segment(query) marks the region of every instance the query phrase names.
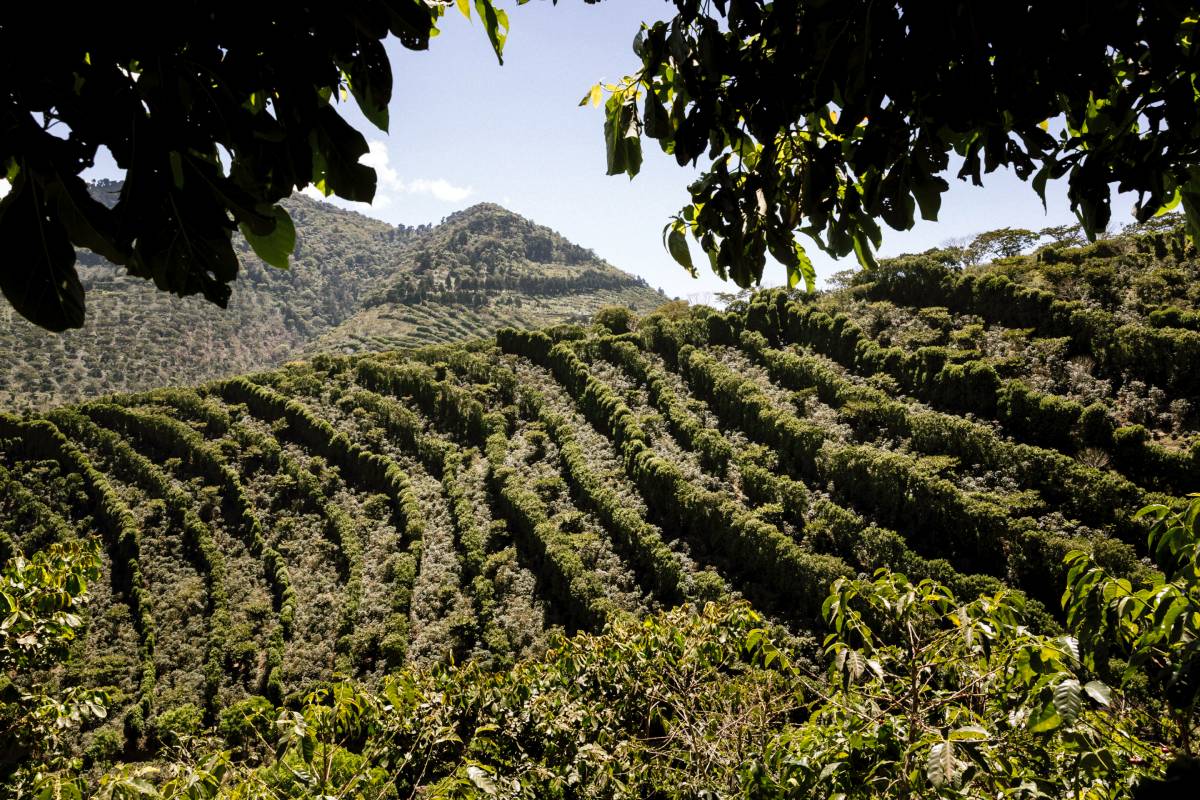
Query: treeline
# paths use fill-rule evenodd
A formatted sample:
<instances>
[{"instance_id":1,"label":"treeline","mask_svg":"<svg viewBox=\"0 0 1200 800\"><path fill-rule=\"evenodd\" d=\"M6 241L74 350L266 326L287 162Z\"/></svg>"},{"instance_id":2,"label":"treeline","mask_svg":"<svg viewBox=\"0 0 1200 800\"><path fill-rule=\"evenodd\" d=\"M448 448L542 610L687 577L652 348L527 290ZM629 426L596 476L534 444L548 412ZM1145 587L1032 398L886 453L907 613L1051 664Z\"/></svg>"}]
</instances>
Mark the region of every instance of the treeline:
<instances>
[{"instance_id":1,"label":"treeline","mask_svg":"<svg viewBox=\"0 0 1200 800\"><path fill-rule=\"evenodd\" d=\"M385 290L371 295L363 303L364 309L386 304L414 305L424 302L434 302L474 306L484 306L491 297L502 292L514 292L522 295L541 296L561 296L596 290L619 289L646 285L644 280L615 270L585 269L576 274L561 276L547 276L530 273L506 274L448 275L440 282L428 274L395 283Z\"/></svg>"}]
</instances>

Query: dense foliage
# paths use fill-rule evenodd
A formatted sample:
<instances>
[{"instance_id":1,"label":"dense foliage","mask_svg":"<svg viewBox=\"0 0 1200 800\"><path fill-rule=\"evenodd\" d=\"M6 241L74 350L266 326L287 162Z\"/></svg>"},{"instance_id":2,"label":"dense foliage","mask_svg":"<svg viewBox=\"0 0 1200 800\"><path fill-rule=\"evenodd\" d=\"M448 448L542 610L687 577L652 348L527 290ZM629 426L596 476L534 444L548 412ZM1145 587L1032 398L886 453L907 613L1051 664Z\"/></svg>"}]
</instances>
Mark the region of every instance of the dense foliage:
<instances>
[{"instance_id":1,"label":"dense foliage","mask_svg":"<svg viewBox=\"0 0 1200 800\"><path fill-rule=\"evenodd\" d=\"M814 268L795 234L802 233L835 257L854 252L863 266L873 265L882 237L879 220L898 230L911 228L917 215L936 220L953 154L962 160L956 177L982 185L982 175L1007 166L1044 198L1047 181L1066 177L1070 202L1089 238L1103 233L1108 227L1112 184L1138 195L1136 217L1140 222L1182 203L1192 235L1200 235L1200 106L1194 97L1200 46L1194 5L1186 2L1116 2L1099 9L1085 2L989 3L917 0L880 5L866 0L674 0L676 16L642 28L633 44L641 68L610 89L604 115L609 174L636 174L641 167L641 136L652 138L681 165L711 158L711 166L689 187L691 202L663 232L672 255L694 273L685 238L688 233L702 244L716 273L745 287L761 280L767 252L787 267L789 283L814 282ZM598 84L584 100L600 101L604 92Z\"/></svg>"},{"instance_id":2,"label":"dense foliage","mask_svg":"<svg viewBox=\"0 0 1200 800\"><path fill-rule=\"evenodd\" d=\"M103 691L108 715L65 728L59 754L30 779L93 787L114 764L104 792L147 782L169 797L197 784L242 794L408 796L412 791L540 796L646 796L649 787L769 797L812 791L992 796L1006 790L1122 797L1144 775L1165 778L1164 761L1195 750L1195 510L1178 505L1200 473L1192 376L1170 365L1157 338L1195 332L1168 324L1194 311L1195 252L1175 233L1155 231L1081 247L1062 245L961 270L944 250L895 260L823 296L768 290L734 302L726 312L671 303L646 316L605 308L591 324L498 332L494 339L396 352L332 355L187 389L157 389L0 421L0 548L28 559L53 543L100 536L102 568L66 661L44 673L13 670L13 687ZM1175 285L1152 306L1144 285Z\"/></svg>"},{"instance_id":3,"label":"dense foliage","mask_svg":"<svg viewBox=\"0 0 1200 800\"><path fill-rule=\"evenodd\" d=\"M282 203L296 224L297 245L288 272L267 267L242 240L234 240L243 269L226 310L194 298L177 299L84 254L79 269L81 282L90 294L87 326L52 337L6 308L0 308L0 409L40 408L89 396L194 382L277 366L302 354L332 349L341 352L401 348L487 336L504 326L536 326L585 319L601 307L618 304L644 313L664 301L660 294L550 230L492 204L479 205L452 215L436 226L396 227L299 196ZM114 183L92 187L102 201L111 202Z\"/></svg>"},{"instance_id":4,"label":"dense foliage","mask_svg":"<svg viewBox=\"0 0 1200 800\"><path fill-rule=\"evenodd\" d=\"M342 681L319 688L281 709L258 697L234 705L200 738L184 738L173 762L115 767L94 781L98 797L216 798L267 797L658 797L737 796L746 798L924 796L953 797L1123 797L1134 787L1148 792L1186 788L1157 780L1165 754L1181 752L1155 738L1145 699L1121 694L1085 672L1075 638L1034 634L1023 623L1020 600L1004 591L962 603L945 586L879 570L874 579L838 580L822 611L831 631L825 641L826 677L808 660L812 647L785 639L744 602L681 608L643 621L616 620L601 634L554 640L548 653L496 674L472 662L460 667L399 670L373 689ZM18 779L41 796L80 797L90 787L70 766L36 761ZM1198 541L1191 530L1167 548L1181 555ZM1154 627L1175 644L1189 641L1168 623Z\"/></svg>"}]
</instances>

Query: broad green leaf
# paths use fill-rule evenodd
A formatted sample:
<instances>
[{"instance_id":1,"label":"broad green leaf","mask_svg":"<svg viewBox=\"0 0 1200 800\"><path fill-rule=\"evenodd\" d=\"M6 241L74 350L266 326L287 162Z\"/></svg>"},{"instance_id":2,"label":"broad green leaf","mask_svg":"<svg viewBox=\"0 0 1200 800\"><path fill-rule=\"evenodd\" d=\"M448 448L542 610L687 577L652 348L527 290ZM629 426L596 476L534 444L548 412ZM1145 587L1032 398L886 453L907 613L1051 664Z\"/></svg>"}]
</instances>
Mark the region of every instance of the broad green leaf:
<instances>
[{"instance_id":1,"label":"broad green leaf","mask_svg":"<svg viewBox=\"0 0 1200 800\"><path fill-rule=\"evenodd\" d=\"M1064 724L1073 725L1082 709L1081 688L1077 679L1067 679L1062 681L1054 688L1053 697L1053 704Z\"/></svg>"},{"instance_id":2,"label":"broad green leaf","mask_svg":"<svg viewBox=\"0 0 1200 800\"><path fill-rule=\"evenodd\" d=\"M696 276L696 270L691 258L690 252L685 235L681 229L681 224L677 221L668 227L668 232L666 236L666 246L672 258L692 275Z\"/></svg>"},{"instance_id":3,"label":"broad green leaf","mask_svg":"<svg viewBox=\"0 0 1200 800\"><path fill-rule=\"evenodd\" d=\"M456 5L461 14L469 20L471 17L470 0L456 0Z\"/></svg>"},{"instance_id":4,"label":"broad green leaf","mask_svg":"<svg viewBox=\"0 0 1200 800\"><path fill-rule=\"evenodd\" d=\"M943 178L914 175L911 189L919 207L922 218L931 221L937 221L943 193L950 189L948 184Z\"/></svg>"},{"instance_id":5,"label":"broad green leaf","mask_svg":"<svg viewBox=\"0 0 1200 800\"><path fill-rule=\"evenodd\" d=\"M1055 729L1061 724L1062 720L1053 701L1032 712L1027 722L1027 729L1034 733L1044 733Z\"/></svg>"},{"instance_id":6,"label":"broad green leaf","mask_svg":"<svg viewBox=\"0 0 1200 800\"><path fill-rule=\"evenodd\" d=\"M1111 704L1111 689L1105 684L1097 680L1093 680L1084 685L1083 690L1098 703L1106 707Z\"/></svg>"},{"instance_id":7,"label":"broad green leaf","mask_svg":"<svg viewBox=\"0 0 1200 800\"><path fill-rule=\"evenodd\" d=\"M374 126L383 131L387 131L389 127L389 112L388 105L392 95L393 81L386 50L380 42L371 42L360 47L354 58L342 65L343 76L362 113Z\"/></svg>"},{"instance_id":8,"label":"broad green leaf","mask_svg":"<svg viewBox=\"0 0 1200 800\"><path fill-rule=\"evenodd\" d=\"M499 790L496 784L492 778L485 770L478 766L470 764L467 768L467 775L472 784L486 795L491 796L498 796Z\"/></svg>"},{"instance_id":9,"label":"broad green leaf","mask_svg":"<svg viewBox=\"0 0 1200 800\"><path fill-rule=\"evenodd\" d=\"M794 247L798 276L803 278L805 283L806 291L811 292L815 291L816 281L816 275L814 266L804 247L798 241L794 241ZM789 268L789 287L794 287L798 281L794 278L791 270Z\"/></svg>"},{"instance_id":10,"label":"broad green leaf","mask_svg":"<svg viewBox=\"0 0 1200 800\"><path fill-rule=\"evenodd\" d=\"M118 237L114 213L93 198L82 180L77 178L67 178L61 182L49 187L48 198L53 198L63 224L72 243L78 247L87 248L117 264L123 264L129 254L115 243Z\"/></svg>"},{"instance_id":11,"label":"broad green leaf","mask_svg":"<svg viewBox=\"0 0 1200 800\"><path fill-rule=\"evenodd\" d=\"M579 103L580 107L588 106L597 107L600 105L603 99L603 88L601 84L597 83L591 87Z\"/></svg>"},{"instance_id":12,"label":"broad green leaf","mask_svg":"<svg viewBox=\"0 0 1200 800\"><path fill-rule=\"evenodd\" d=\"M1182 198L1182 194L1180 190L1176 188L1171 198L1155 212L1154 217L1160 217L1170 212L1180 205Z\"/></svg>"},{"instance_id":13,"label":"broad green leaf","mask_svg":"<svg viewBox=\"0 0 1200 800\"><path fill-rule=\"evenodd\" d=\"M0 269L0 290L18 312L33 323L54 332L82 327L85 318L84 291L75 268L75 251L59 213L51 207L26 170L18 176L10 193L0 201L0 239L4 244L5 269Z\"/></svg>"},{"instance_id":14,"label":"broad green leaf","mask_svg":"<svg viewBox=\"0 0 1200 800\"><path fill-rule=\"evenodd\" d=\"M990 734L987 729L977 725L968 725L957 728L949 733L949 741L982 741L990 738Z\"/></svg>"},{"instance_id":15,"label":"broad green leaf","mask_svg":"<svg viewBox=\"0 0 1200 800\"><path fill-rule=\"evenodd\" d=\"M868 270L877 268L877 263L870 245L866 240L862 232L856 232L853 238L853 248L857 259L861 267Z\"/></svg>"},{"instance_id":16,"label":"broad green leaf","mask_svg":"<svg viewBox=\"0 0 1200 800\"><path fill-rule=\"evenodd\" d=\"M296 243L296 233L294 225L288 213L280 206L276 205L272 210L276 222L275 229L269 234L262 236L255 234L248 225L243 223L239 227L243 235L254 251L266 264L282 269L288 269L290 256L294 251Z\"/></svg>"},{"instance_id":17,"label":"broad green leaf","mask_svg":"<svg viewBox=\"0 0 1200 800\"><path fill-rule=\"evenodd\" d=\"M653 86L651 86L646 93L644 118L646 135L654 139L670 138L672 132L669 115L666 108L659 98Z\"/></svg>"},{"instance_id":18,"label":"broad green leaf","mask_svg":"<svg viewBox=\"0 0 1200 800\"><path fill-rule=\"evenodd\" d=\"M321 190L327 192L331 191L344 199L359 202L372 202L376 191L377 177L373 169L361 163L360 159L370 151L365 137L340 117L332 106L325 106L318 110L316 123L312 134L314 183ZM319 182L318 175L325 180Z\"/></svg>"},{"instance_id":19,"label":"broad green leaf","mask_svg":"<svg viewBox=\"0 0 1200 800\"><path fill-rule=\"evenodd\" d=\"M475 7L484 25L487 35L500 64L503 64L503 51L509 28L508 14L502 9L497 9L491 0L474 0Z\"/></svg>"},{"instance_id":20,"label":"broad green leaf","mask_svg":"<svg viewBox=\"0 0 1200 800\"><path fill-rule=\"evenodd\" d=\"M939 788L954 781L956 769L956 761L954 755L954 746L951 741L947 740L933 744L926 762L926 777L934 787Z\"/></svg>"},{"instance_id":21,"label":"broad green leaf","mask_svg":"<svg viewBox=\"0 0 1200 800\"><path fill-rule=\"evenodd\" d=\"M607 174L612 175L627 173L631 178L639 172L642 160L642 153L636 114L636 105L626 101L622 93L612 94L606 104L606 119L604 128L608 160Z\"/></svg>"}]
</instances>

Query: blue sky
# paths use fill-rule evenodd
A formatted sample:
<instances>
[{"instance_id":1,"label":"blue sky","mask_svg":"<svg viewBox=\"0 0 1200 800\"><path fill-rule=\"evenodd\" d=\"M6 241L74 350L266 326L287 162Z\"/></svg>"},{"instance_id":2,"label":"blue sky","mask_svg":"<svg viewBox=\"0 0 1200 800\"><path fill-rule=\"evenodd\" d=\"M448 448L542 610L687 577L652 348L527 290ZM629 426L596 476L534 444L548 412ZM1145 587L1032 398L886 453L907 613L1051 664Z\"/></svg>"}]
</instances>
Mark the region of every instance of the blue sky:
<instances>
[{"instance_id":1,"label":"blue sky","mask_svg":"<svg viewBox=\"0 0 1200 800\"><path fill-rule=\"evenodd\" d=\"M707 271L694 281L672 261L661 245L661 228L689 199L685 188L697 171L680 167L648 140L642 172L636 179L606 176L601 109L577 107L580 99L594 82L617 80L637 65L630 46L641 22L667 17L674 6L664 0L611 0L595 5L565 0L557 6L541 0L518 6L504 0L512 22L503 66L499 66L478 20L469 22L451 9L428 52L408 52L391 39L388 47L396 75L389 135L377 130L364 120L351 101L341 108L372 143L371 163L381 173L375 206L339 203L393 223L417 224L438 221L449 213L482 201L497 202L557 231L671 295L703 299L705 293L736 290ZM1046 213L1030 187L1009 174L993 173L979 189L953 179L938 223L919 223L911 232L885 230L882 255L921 251L955 238L1005 226L1037 228L1073 222L1063 186L1051 186ZM820 277L854 266L853 256L836 263L813 248L809 247ZM1114 226L1129 222L1129 200L1114 204ZM765 284L782 283L782 267L768 265ZM112 175L112 167L99 167L96 175Z\"/></svg>"}]
</instances>

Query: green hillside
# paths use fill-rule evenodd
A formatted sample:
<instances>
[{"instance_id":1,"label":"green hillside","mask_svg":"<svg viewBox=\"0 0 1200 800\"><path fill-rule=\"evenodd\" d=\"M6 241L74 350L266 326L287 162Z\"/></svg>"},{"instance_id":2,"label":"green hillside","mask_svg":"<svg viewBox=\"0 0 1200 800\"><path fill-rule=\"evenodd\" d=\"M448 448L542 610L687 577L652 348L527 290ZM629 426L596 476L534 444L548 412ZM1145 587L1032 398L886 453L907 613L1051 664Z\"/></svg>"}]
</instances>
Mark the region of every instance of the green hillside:
<instances>
[{"instance_id":1,"label":"green hillside","mask_svg":"<svg viewBox=\"0 0 1200 800\"><path fill-rule=\"evenodd\" d=\"M537 326L584 318L603 305L618 303L645 311L663 302L661 295L547 229L493 205L479 205L449 217L442 226L397 227L297 195L285 203L297 227L298 242L291 269L285 272L264 265L242 241L238 248L242 269L227 311L194 297L178 299L83 252L79 274L88 294L88 321L84 328L53 336L25 321L6 304L0 304L0 409L38 408L102 394L190 383L276 366L303 354L335 347L340 351L404 347L488 335L504 325ZM97 185L97 196L108 197L120 184Z\"/></svg>"},{"instance_id":2,"label":"green hillside","mask_svg":"<svg viewBox=\"0 0 1200 800\"><path fill-rule=\"evenodd\" d=\"M396 273L362 297L361 310L305 348L307 354L407 348L492 335L502 327L541 327L560 322L586 321L600 308L610 305L626 306L640 312L655 308L667 299L635 278L598 259L595 254L534 223L493 204L480 204L445 218L439 226L406 244Z\"/></svg>"},{"instance_id":3,"label":"green hillside","mask_svg":"<svg viewBox=\"0 0 1200 800\"><path fill-rule=\"evenodd\" d=\"M309 688L352 675L373 686L396 667L470 662L476 678L541 654L557 632L589 632L686 602L749 600L799 655L820 659L811 643L825 634L821 606L834 579L886 568L942 582L964 600L1012 586L1028 598L1027 618L1035 630L1058 631L1067 552L1084 549L1115 576L1153 578L1138 508L1200 487L1197 406L1196 253L1176 235L1159 233L1011 258L979 269L951 269L940 251L893 260L841 290L812 297L767 289L724 312L674 303L640 320L610 309L595 324L499 331L492 339L402 352L327 355L242 377L65 406L32 417L0 417L0 519L5 555L92 533L102 537L105 579L95 583L86 629L57 682L107 688L113 714L87 731L80 746L99 760L144 755L248 702L293 703ZM433 293L476 289L443 288L450 264L432 261ZM380 291L402 306L409 298L394 284Z\"/></svg>"}]
</instances>

